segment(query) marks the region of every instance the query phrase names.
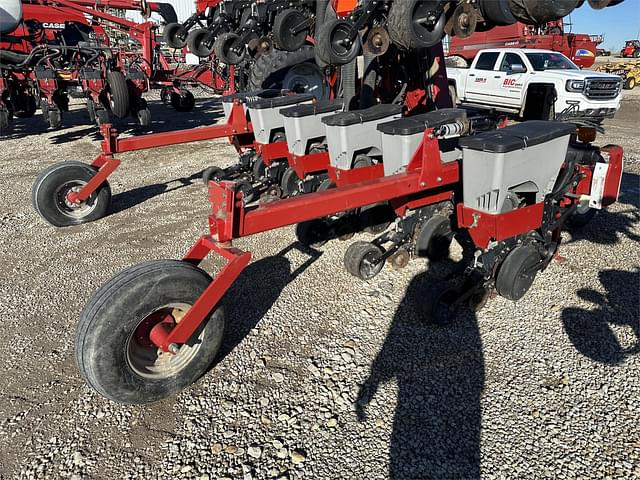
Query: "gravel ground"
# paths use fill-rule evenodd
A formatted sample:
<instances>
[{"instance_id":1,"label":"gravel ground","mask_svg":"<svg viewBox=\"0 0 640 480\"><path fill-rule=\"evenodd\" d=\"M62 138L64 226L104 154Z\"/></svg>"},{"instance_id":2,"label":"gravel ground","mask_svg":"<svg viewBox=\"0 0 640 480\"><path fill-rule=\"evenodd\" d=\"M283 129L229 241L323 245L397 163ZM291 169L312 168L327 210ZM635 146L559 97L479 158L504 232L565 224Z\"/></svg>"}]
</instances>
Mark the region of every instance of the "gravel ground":
<instances>
[{"instance_id":1,"label":"gravel ground","mask_svg":"<svg viewBox=\"0 0 640 480\"><path fill-rule=\"evenodd\" d=\"M61 230L45 226L31 207L30 188L37 173L57 160L90 160L99 150L95 129L84 124L52 133L37 129L38 119L20 123L0 144L0 181L6 193L0 209L0 312L4 366L0 372L0 478L194 478L203 479L326 478L640 478L640 269L640 139L637 134L640 98L630 96L600 142L621 144L627 153L621 200L573 238L567 234L561 253L567 258L541 274L529 294L517 304L495 297L477 317L469 315L443 329L424 325L415 313L425 287L447 273L416 260L401 272L388 268L370 282L360 282L343 271L342 258L349 243L333 242L314 255L296 249L292 227L237 241L237 245L254 252L255 260L226 297L228 330L222 352L209 373L182 394L153 405L135 407L113 404L94 393L80 379L73 360L74 328L79 312L93 291L120 269L151 258L179 258L205 229L209 204L198 174L208 164L226 165L235 159L232 149L222 141L212 141L120 156L124 164L112 178L113 214L93 224ZM151 105L157 129L190 127L221 114L214 100L203 100L194 115L174 113L156 102ZM70 124L82 124L84 112L70 114ZM204 266L214 272L221 264L215 259Z\"/></svg>"}]
</instances>

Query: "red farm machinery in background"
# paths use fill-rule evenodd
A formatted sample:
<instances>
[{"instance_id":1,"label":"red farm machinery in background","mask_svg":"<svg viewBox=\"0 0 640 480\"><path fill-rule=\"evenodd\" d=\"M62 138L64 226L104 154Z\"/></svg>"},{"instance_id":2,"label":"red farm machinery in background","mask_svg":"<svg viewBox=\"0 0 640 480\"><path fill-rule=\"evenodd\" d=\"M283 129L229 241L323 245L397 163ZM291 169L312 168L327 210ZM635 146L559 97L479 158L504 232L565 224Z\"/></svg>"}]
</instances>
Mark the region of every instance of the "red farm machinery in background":
<instances>
[{"instance_id":1,"label":"red farm machinery in background","mask_svg":"<svg viewBox=\"0 0 640 480\"><path fill-rule=\"evenodd\" d=\"M69 96L86 99L90 119L99 124L109 123L113 116L120 118L133 116L142 127L150 124L150 113L141 94L151 88L161 88L161 98L179 111L191 110L195 103L193 95L185 87L199 85L221 92L229 88L229 75L221 76L222 71L212 61L196 67L186 68L172 64L162 51L156 37L157 26L150 22L139 24L109 12L137 10L147 17L152 12L158 12L166 22L175 21L177 15L170 4L123 0L113 0L97 3L86 0L33 0L22 2L22 21L10 32L4 33L0 45L0 88L1 92L0 123L5 129L12 115L31 117L40 105L45 119L52 128L60 126L63 112L68 109Z\"/></svg>"},{"instance_id":2,"label":"red farm machinery in background","mask_svg":"<svg viewBox=\"0 0 640 480\"><path fill-rule=\"evenodd\" d=\"M595 62L597 54L597 46L604 41L602 37L585 34L573 33L565 31L567 26L563 20L559 20L539 25L529 25L519 22L512 25L502 26L483 32L477 31L466 38L458 35L452 37L449 43L448 57L462 60L462 66L470 64L475 57L479 50L489 48L529 48L551 50L561 52L582 68L590 68Z\"/></svg>"}]
</instances>

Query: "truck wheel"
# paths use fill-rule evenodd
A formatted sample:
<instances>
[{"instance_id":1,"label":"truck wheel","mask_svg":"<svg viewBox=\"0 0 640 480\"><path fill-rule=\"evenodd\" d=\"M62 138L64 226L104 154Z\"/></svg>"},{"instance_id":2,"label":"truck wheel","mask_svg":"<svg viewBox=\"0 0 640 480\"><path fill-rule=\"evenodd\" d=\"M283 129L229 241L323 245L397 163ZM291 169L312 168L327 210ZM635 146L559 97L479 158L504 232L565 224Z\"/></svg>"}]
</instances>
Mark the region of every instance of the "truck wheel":
<instances>
[{"instance_id":1,"label":"truck wheel","mask_svg":"<svg viewBox=\"0 0 640 480\"><path fill-rule=\"evenodd\" d=\"M439 1L409 0L393 2L389 13L387 25L389 35L394 43L401 48L407 50L430 47L440 42L444 35L444 30L446 22L446 16L443 12L433 25L426 25L420 20L428 15L427 13L436 9Z\"/></svg>"},{"instance_id":2,"label":"truck wheel","mask_svg":"<svg viewBox=\"0 0 640 480\"><path fill-rule=\"evenodd\" d=\"M129 90L124 75L118 71L107 71L107 81L108 89L107 96L109 108L114 115L119 118L124 118L128 115L130 108L130 101Z\"/></svg>"},{"instance_id":3,"label":"truck wheel","mask_svg":"<svg viewBox=\"0 0 640 480\"><path fill-rule=\"evenodd\" d=\"M186 45L187 31L183 25L178 23L171 23L164 26L163 37L165 42L171 47L175 49L183 49Z\"/></svg>"},{"instance_id":4,"label":"truck wheel","mask_svg":"<svg viewBox=\"0 0 640 480\"><path fill-rule=\"evenodd\" d=\"M379 247L369 242L362 241L358 241L353 243L348 247L344 257L344 264L347 271L353 275L363 280L368 280L373 278L381 271L384 266L384 260L378 261L383 252Z\"/></svg>"},{"instance_id":5,"label":"truck wheel","mask_svg":"<svg viewBox=\"0 0 640 480\"><path fill-rule=\"evenodd\" d=\"M512 250L499 268L496 280L496 290L502 296L512 301L516 301L522 298L532 285L538 270L537 266L540 264L541 260L540 254L534 246L530 245L521 245Z\"/></svg>"},{"instance_id":6,"label":"truck wheel","mask_svg":"<svg viewBox=\"0 0 640 480\"><path fill-rule=\"evenodd\" d=\"M105 181L86 201L78 203L71 203L67 197L69 193L80 190L95 175L96 171L92 166L77 161L68 161L53 165L43 171L36 179L32 188L32 202L35 209L46 222L57 227L65 227L90 222L105 217L111 201L111 192L109 184Z\"/></svg>"},{"instance_id":7,"label":"truck wheel","mask_svg":"<svg viewBox=\"0 0 640 480\"><path fill-rule=\"evenodd\" d=\"M455 84L449 84L449 93L452 103L453 108L456 108L458 104L458 98Z\"/></svg>"},{"instance_id":8,"label":"truck wheel","mask_svg":"<svg viewBox=\"0 0 640 480\"><path fill-rule=\"evenodd\" d=\"M222 308L218 307L209 315L187 343L180 345L176 354L162 352L151 342L149 335L153 327L162 322L168 323L170 327L178 323L212 281L203 270L183 261L161 260L147 262L128 268L111 279L96 291L82 312L76 329L75 346L75 358L82 377L100 394L116 402L134 404L155 402L187 387L204 374L219 350L224 330L224 317Z\"/></svg>"}]
</instances>

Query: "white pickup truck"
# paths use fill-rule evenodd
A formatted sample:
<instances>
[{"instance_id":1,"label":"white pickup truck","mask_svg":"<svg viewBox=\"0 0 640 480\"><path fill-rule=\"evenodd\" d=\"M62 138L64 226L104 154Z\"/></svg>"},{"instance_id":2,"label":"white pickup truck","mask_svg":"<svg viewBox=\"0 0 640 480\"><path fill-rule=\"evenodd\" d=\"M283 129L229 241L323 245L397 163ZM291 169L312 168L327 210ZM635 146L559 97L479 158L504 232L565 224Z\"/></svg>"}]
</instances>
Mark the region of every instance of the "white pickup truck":
<instances>
[{"instance_id":1,"label":"white pickup truck","mask_svg":"<svg viewBox=\"0 0 640 480\"><path fill-rule=\"evenodd\" d=\"M561 53L549 50L527 49L488 49L480 51L469 68L447 68L450 92L455 103L515 113L526 119L584 119L598 122L605 118L612 117L619 108L622 96L622 83L620 77L593 71L582 70Z\"/></svg>"}]
</instances>

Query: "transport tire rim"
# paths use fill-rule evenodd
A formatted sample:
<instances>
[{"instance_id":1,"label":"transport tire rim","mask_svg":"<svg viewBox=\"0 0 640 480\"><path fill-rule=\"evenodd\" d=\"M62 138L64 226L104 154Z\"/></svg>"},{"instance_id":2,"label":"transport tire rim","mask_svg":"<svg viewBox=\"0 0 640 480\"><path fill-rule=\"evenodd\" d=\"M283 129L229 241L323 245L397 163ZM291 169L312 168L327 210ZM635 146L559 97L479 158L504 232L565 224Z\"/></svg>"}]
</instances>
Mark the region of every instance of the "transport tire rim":
<instances>
[{"instance_id":1,"label":"transport tire rim","mask_svg":"<svg viewBox=\"0 0 640 480\"><path fill-rule=\"evenodd\" d=\"M72 180L62 184L55 192L55 204L59 212L68 217L73 218L83 218L91 213L96 208L95 200L96 196L95 191L86 201L80 202L71 202L69 199L69 193L77 193L88 183L80 180Z\"/></svg>"},{"instance_id":2,"label":"transport tire rim","mask_svg":"<svg viewBox=\"0 0 640 480\"><path fill-rule=\"evenodd\" d=\"M140 321L128 337L125 348L126 360L131 369L139 376L150 380L159 380L168 378L176 375L187 367L197 355L202 344L203 330L199 335L197 341L192 344L181 344L179 351L175 354L163 351L153 344L149 337L152 328L170 316L177 325L192 306L184 303L172 303L156 309Z\"/></svg>"},{"instance_id":3,"label":"transport tire rim","mask_svg":"<svg viewBox=\"0 0 640 480\"><path fill-rule=\"evenodd\" d=\"M315 94L318 99L325 98L324 83L324 77L321 71L317 65L307 62L292 67L287 73L283 81L283 89L294 91L300 93L308 93Z\"/></svg>"}]
</instances>

